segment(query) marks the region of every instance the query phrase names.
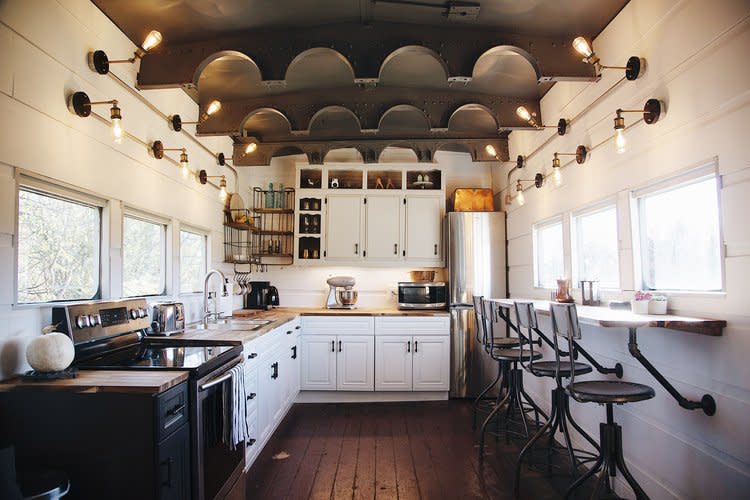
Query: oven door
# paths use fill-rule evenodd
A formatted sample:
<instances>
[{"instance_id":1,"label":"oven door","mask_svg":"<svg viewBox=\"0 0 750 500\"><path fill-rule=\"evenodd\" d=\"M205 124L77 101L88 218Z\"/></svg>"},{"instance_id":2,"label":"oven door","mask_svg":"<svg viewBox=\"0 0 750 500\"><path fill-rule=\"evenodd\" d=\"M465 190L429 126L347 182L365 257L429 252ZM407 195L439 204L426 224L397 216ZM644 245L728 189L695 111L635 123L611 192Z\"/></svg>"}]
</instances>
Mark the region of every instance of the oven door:
<instances>
[{"instance_id":1,"label":"oven door","mask_svg":"<svg viewBox=\"0 0 750 500\"><path fill-rule=\"evenodd\" d=\"M193 388L194 403L193 438L193 500L213 500L218 497L223 497L241 473L244 465L244 443L233 450L223 442L223 394L225 387L230 381L229 370L242 362L242 355L195 381ZM225 411L231 411L230 407Z\"/></svg>"}]
</instances>

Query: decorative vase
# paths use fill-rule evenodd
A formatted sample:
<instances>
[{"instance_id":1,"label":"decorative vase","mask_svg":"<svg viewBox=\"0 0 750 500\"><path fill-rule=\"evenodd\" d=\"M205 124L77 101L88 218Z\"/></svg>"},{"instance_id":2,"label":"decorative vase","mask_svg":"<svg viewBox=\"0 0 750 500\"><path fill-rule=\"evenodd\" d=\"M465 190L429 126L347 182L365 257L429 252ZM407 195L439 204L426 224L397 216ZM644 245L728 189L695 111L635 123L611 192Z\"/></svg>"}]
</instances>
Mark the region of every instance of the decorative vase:
<instances>
[{"instance_id":1,"label":"decorative vase","mask_svg":"<svg viewBox=\"0 0 750 500\"><path fill-rule=\"evenodd\" d=\"M555 295L555 299L557 302L568 303L573 303L574 299L569 295L570 287L570 281L567 279L558 279L557 282L558 287Z\"/></svg>"},{"instance_id":2,"label":"decorative vase","mask_svg":"<svg viewBox=\"0 0 750 500\"><path fill-rule=\"evenodd\" d=\"M661 315L667 314L667 300L652 300L648 304L648 314Z\"/></svg>"},{"instance_id":3,"label":"decorative vase","mask_svg":"<svg viewBox=\"0 0 750 500\"><path fill-rule=\"evenodd\" d=\"M634 300L631 307L633 313L638 314L649 314L649 306L650 300Z\"/></svg>"}]
</instances>

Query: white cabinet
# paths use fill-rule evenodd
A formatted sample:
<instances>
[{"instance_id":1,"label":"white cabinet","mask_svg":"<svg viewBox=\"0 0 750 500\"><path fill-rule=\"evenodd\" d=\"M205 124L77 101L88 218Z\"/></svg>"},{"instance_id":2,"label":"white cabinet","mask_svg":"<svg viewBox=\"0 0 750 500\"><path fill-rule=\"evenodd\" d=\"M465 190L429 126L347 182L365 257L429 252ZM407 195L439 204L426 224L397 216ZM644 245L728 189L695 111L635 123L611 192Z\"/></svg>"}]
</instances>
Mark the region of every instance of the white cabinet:
<instances>
[{"instance_id":1,"label":"white cabinet","mask_svg":"<svg viewBox=\"0 0 750 500\"><path fill-rule=\"evenodd\" d=\"M336 365L337 379L336 389L344 391L372 391L374 386L374 337L353 335L351 336L338 336L337 341Z\"/></svg>"},{"instance_id":2,"label":"white cabinet","mask_svg":"<svg viewBox=\"0 0 750 500\"><path fill-rule=\"evenodd\" d=\"M336 356L335 345L337 340L335 335L301 335L301 377L300 384L302 390L336 390Z\"/></svg>"},{"instance_id":3,"label":"white cabinet","mask_svg":"<svg viewBox=\"0 0 750 500\"><path fill-rule=\"evenodd\" d=\"M327 198L326 241L326 250L325 259L330 260L355 261L362 258L361 232L362 196L358 194L330 194Z\"/></svg>"},{"instance_id":4,"label":"white cabinet","mask_svg":"<svg viewBox=\"0 0 750 500\"><path fill-rule=\"evenodd\" d=\"M444 391L449 390L450 336L413 336L413 351L412 386L414 391Z\"/></svg>"},{"instance_id":5,"label":"white cabinet","mask_svg":"<svg viewBox=\"0 0 750 500\"><path fill-rule=\"evenodd\" d=\"M432 261L437 263L442 261L442 227L445 201L442 196L428 196L406 195L405 237L405 254L406 260L415 261Z\"/></svg>"},{"instance_id":6,"label":"white cabinet","mask_svg":"<svg viewBox=\"0 0 750 500\"><path fill-rule=\"evenodd\" d=\"M376 340L375 357L375 391L412 391L412 369L411 336L377 336Z\"/></svg>"},{"instance_id":7,"label":"white cabinet","mask_svg":"<svg viewBox=\"0 0 750 500\"><path fill-rule=\"evenodd\" d=\"M365 199L365 217L366 221L365 242L366 259L373 261L397 261L402 259L403 210L402 210L404 198L401 194L392 195L368 195Z\"/></svg>"}]
</instances>

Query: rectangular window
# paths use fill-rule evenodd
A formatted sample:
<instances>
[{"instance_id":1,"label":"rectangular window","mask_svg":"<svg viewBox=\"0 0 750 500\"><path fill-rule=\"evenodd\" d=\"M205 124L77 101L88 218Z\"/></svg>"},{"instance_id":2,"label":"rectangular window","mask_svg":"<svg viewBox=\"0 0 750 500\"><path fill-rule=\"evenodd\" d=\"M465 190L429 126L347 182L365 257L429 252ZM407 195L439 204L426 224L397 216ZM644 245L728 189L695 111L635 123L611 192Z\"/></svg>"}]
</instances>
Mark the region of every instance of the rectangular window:
<instances>
[{"instance_id":1,"label":"rectangular window","mask_svg":"<svg viewBox=\"0 0 750 500\"><path fill-rule=\"evenodd\" d=\"M535 286L543 288L555 288L557 279L564 276L564 259L563 236L563 229L562 220L558 220L534 226Z\"/></svg>"},{"instance_id":2,"label":"rectangular window","mask_svg":"<svg viewBox=\"0 0 750 500\"><path fill-rule=\"evenodd\" d=\"M18 192L18 208L17 303L37 303L57 301L86 300L98 298L100 294L101 224L101 207L88 204L80 201L22 186Z\"/></svg>"},{"instance_id":3,"label":"rectangular window","mask_svg":"<svg viewBox=\"0 0 750 500\"><path fill-rule=\"evenodd\" d=\"M123 219L123 296L127 297L155 295L163 295L166 290L166 225L133 215L126 214Z\"/></svg>"},{"instance_id":4,"label":"rectangular window","mask_svg":"<svg viewBox=\"0 0 750 500\"><path fill-rule=\"evenodd\" d=\"M716 173L689 179L662 189L635 195L637 203L640 245L640 255L642 288L657 290L719 291L723 288L718 186Z\"/></svg>"},{"instance_id":5,"label":"rectangular window","mask_svg":"<svg viewBox=\"0 0 750 500\"><path fill-rule=\"evenodd\" d=\"M180 230L180 289L181 293L201 292L202 288L202 281L206 272L207 254L207 239L205 235L196 232L185 230Z\"/></svg>"},{"instance_id":6,"label":"rectangular window","mask_svg":"<svg viewBox=\"0 0 750 500\"><path fill-rule=\"evenodd\" d=\"M574 281L574 287L581 280L598 280L601 288L620 289L617 212L615 204L575 214L572 217Z\"/></svg>"}]
</instances>

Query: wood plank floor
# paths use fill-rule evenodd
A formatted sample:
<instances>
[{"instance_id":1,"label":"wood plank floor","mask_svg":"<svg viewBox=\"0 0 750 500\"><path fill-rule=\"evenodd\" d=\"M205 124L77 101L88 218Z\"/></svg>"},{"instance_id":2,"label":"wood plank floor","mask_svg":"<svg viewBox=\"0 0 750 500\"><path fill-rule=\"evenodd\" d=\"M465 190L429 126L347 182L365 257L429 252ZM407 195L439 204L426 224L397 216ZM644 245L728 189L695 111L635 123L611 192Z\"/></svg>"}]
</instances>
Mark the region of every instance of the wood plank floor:
<instances>
[{"instance_id":1,"label":"wood plank floor","mask_svg":"<svg viewBox=\"0 0 750 500\"><path fill-rule=\"evenodd\" d=\"M254 499L512 499L515 461L522 442L511 442L510 446L489 436L485 460L478 460L477 436L471 432L471 405L469 401L453 400L442 402L419 403L339 404L297 404L290 412L247 475L247 498ZM521 498L540 500L561 498L571 479L563 474L549 476L523 466ZM272 458L283 452L287 459Z\"/></svg>"}]
</instances>

